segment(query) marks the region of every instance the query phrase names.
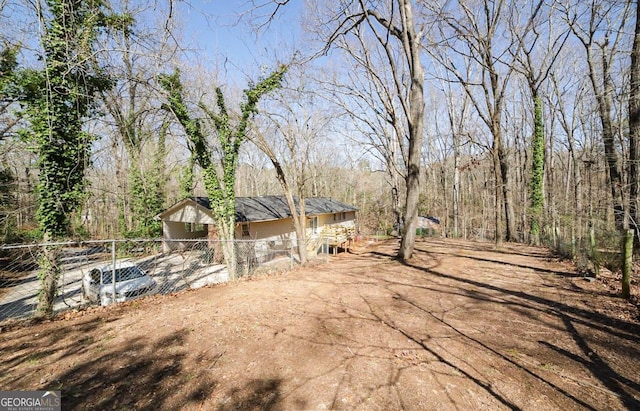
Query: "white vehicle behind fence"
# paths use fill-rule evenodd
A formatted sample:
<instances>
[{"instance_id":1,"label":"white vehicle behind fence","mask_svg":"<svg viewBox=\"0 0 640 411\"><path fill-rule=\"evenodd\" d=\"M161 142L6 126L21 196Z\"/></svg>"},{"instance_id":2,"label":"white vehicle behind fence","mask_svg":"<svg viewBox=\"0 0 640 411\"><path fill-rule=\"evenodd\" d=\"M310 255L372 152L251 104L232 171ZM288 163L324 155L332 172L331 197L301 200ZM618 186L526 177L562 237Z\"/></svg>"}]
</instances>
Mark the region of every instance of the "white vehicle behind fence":
<instances>
[{"instance_id":1,"label":"white vehicle behind fence","mask_svg":"<svg viewBox=\"0 0 640 411\"><path fill-rule=\"evenodd\" d=\"M99 303L104 306L114 303L122 302L151 294L155 291L157 284L152 278L133 262L126 261L115 263L115 270L113 265L108 265L101 268L95 268L84 274L82 280L82 293L85 300L95 303Z\"/></svg>"},{"instance_id":2,"label":"white vehicle behind fence","mask_svg":"<svg viewBox=\"0 0 640 411\"><path fill-rule=\"evenodd\" d=\"M49 247L61 247L57 266L60 275L53 308L56 313L71 309L79 308L88 303L104 305L130 300L148 294L168 294L230 281L230 276L220 251L222 244L208 239L179 240L98 240L81 243L29 244L13 246L0 245L0 320L24 318L34 315L38 304L38 296L42 286L38 276L43 267L39 267L36 255ZM290 269L299 261L294 240L263 240L236 240L237 276L249 276L274 273ZM171 251L159 252L166 243ZM320 250L328 250L328 240ZM328 263L328 253L324 259Z\"/></svg>"}]
</instances>

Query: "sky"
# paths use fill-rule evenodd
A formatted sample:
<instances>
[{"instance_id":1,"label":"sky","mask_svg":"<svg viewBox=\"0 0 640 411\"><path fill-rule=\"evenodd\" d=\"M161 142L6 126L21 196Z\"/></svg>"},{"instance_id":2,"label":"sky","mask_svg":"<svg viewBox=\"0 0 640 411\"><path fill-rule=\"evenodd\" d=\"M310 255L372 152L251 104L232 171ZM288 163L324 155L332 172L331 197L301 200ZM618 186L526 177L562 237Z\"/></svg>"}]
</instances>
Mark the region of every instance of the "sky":
<instances>
[{"instance_id":1,"label":"sky","mask_svg":"<svg viewBox=\"0 0 640 411\"><path fill-rule=\"evenodd\" d=\"M134 10L142 11L136 18L146 19L151 26L164 23L169 14L169 6L173 8L172 17L177 23L181 31L178 35L180 46L189 50L185 55L188 64L196 63L234 82L241 84L271 71L278 63L290 61L295 46L300 40L300 24L304 0L291 0L279 9L270 24L256 30L256 25L266 22L275 8L271 0L158 0L154 3L143 0L134 0L129 2ZM34 10L25 2L10 2L0 11L0 25L4 25L3 35L11 37L12 41L22 45L22 59L33 62L35 58L31 51L39 49ZM253 3L265 6L256 9ZM19 29L27 26L27 30Z\"/></svg>"},{"instance_id":2,"label":"sky","mask_svg":"<svg viewBox=\"0 0 640 411\"><path fill-rule=\"evenodd\" d=\"M187 42L202 50L208 60L226 65L227 70L230 67L251 73L259 65L273 66L276 60L290 59L292 47L300 41L300 20L302 11L301 0L292 0L285 6L281 7L271 23L257 31L251 24L264 23L274 6L267 7L254 11L253 18L248 14L254 7L246 0L194 0L174 3L179 7L180 17L184 23L185 34ZM261 0L263 4L269 0Z\"/></svg>"}]
</instances>

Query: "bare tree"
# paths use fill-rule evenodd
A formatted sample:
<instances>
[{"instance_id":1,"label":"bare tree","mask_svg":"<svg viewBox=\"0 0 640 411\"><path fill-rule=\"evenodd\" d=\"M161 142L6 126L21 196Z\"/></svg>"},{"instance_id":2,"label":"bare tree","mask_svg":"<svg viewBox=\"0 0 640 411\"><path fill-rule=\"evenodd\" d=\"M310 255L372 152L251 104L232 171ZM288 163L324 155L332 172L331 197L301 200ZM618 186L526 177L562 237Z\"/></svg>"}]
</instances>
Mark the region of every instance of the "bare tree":
<instances>
[{"instance_id":1,"label":"bare tree","mask_svg":"<svg viewBox=\"0 0 640 411\"><path fill-rule=\"evenodd\" d=\"M406 123L403 119L402 107L398 99L393 73L386 70L380 70L387 62L386 50L375 47L375 43L367 39L367 31L365 27L355 27L349 39L343 38L336 39L335 46L349 56L351 64L345 66L343 72L323 84L328 93L328 99L339 107L351 121L356 133L351 139L354 143L364 148L367 153L378 159L383 166L390 188L391 206L393 214L393 226L396 233L400 232L402 217L400 198L406 191L400 180L406 180L408 155L405 140L407 134Z\"/></svg>"},{"instance_id":2,"label":"bare tree","mask_svg":"<svg viewBox=\"0 0 640 411\"><path fill-rule=\"evenodd\" d=\"M312 95L307 92L303 85L283 90L273 98L275 110L265 111L264 115L266 122L264 130L256 128L247 136L269 159L275 170L277 178L281 186L292 217L301 264L306 264L308 259L307 250L306 215L305 204L306 193L310 191L307 187L309 184L313 154L317 149L317 141L320 135L324 135L329 128L330 118L315 110L310 112L308 107L315 107Z\"/></svg>"},{"instance_id":3,"label":"bare tree","mask_svg":"<svg viewBox=\"0 0 640 411\"><path fill-rule=\"evenodd\" d=\"M597 0L592 0L587 2L568 0L563 4L562 10L564 17L574 36L583 47L588 71L588 75L596 101L601 124L602 140L604 146L615 225L619 231L625 226L623 179L618 152L616 145L616 129L613 111L615 87L613 80L613 70L619 57L619 49L625 33L628 22L630 7L630 2L626 1L622 3Z\"/></svg>"},{"instance_id":4,"label":"bare tree","mask_svg":"<svg viewBox=\"0 0 640 411\"><path fill-rule=\"evenodd\" d=\"M530 184L530 241L538 245L540 241L541 221L543 213L543 205L544 195L543 190L545 155L545 137L541 89L558 57L569 35L568 29L557 31L554 22L554 5L545 5L543 0L524 6L529 9L523 19L509 19L510 33L516 38L519 44L517 51L521 52L516 57L516 70L525 78L533 104L533 133L531 141L532 162Z\"/></svg>"},{"instance_id":5,"label":"bare tree","mask_svg":"<svg viewBox=\"0 0 640 411\"><path fill-rule=\"evenodd\" d=\"M339 39L347 41L358 29L367 30L372 40L372 44L353 44L353 47L371 47L373 43L382 50L381 54L384 58L384 65L379 67L380 70L388 70L393 81L393 96L397 99L400 109L395 121L406 125L407 134L403 142L406 146L407 166L405 181L406 195L405 225L397 258L406 260L412 257L414 247L417 222L420 185L421 155L425 104L424 91L424 71L421 59L421 45L423 33L417 26L414 14L414 2L407 0L365 2L361 0L353 0L346 2L341 2L338 8L325 4L329 14L319 13L323 21L318 24L321 37L325 43L325 51L331 49Z\"/></svg>"},{"instance_id":6,"label":"bare tree","mask_svg":"<svg viewBox=\"0 0 640 411\"><path fill-rule=\"evenodd\" d=\"M635 231L636 244L636 248L640 246L640 209L639 204L640 198L640 6L636 0L635 5L635 26L632 50L631 49L630 72L629 109L629 182L630 186L629 213L632 225Z\"/></svg>"},{"instance_id":7,"label":"bare tree","mask_svg":"<svg viewBox=\"0 0 640 411\"><path fill-rule=\"evenodd\" d=\"M131 28L120 32L104 45L105 50L109 50L110 65L116 79L114 88L104 92L102 97L114 131L112 135L112 167L115 167L118 195L118 218L121 234L130 236L151 237L160 235L160 225L153 217L162 211L166 195L164 189L167 180L165 142L167 128L166 113L154 107L160 96L152 86L157 69L173 58L177 45L165 33L168 26L152 27L145 25L145 9L140 10L128 0L121 0L119 6L130 19ZM124 146L125 156L121 156L118 149Z\"/></svg>"},{"instance_id":8,"label":"bare tree","mask_svg":"<svg viewBox=\"0 0 640 411\"><path fill-rule=\"evenodd\" d=\"M509 82L515 68L514 56L518 55L519 44L514 38L507 35L507 22L513 15L519 4L506 2L502 0L496 1L483 0L479 2L461 0L435 10L441 18L439 39L435 39L439 47L429 47L434 57L448 70L463 87L470 99L472 105L490 132L493 139L491 147L496 184L495 197L496 208L495 213L496 244L501 245L506 231L506 240L515 239L514 211L512 201L507 146L504 140L502 119ZM460 66L472 64L473 68L464 71L460 70ZM503 225L503 216L507 225Z\"/></svg>"},{"instance_id":9,"label":"bare tree","mask_svg":"<svg viewBox=\"0 0 640 411\"><path fill-rule=\"evenodd\" d=\"M267 156L258 148L251 144L247 144L242 149L240 161L238 169L238 177L236 183L236 192L239 197L250 197L263 195L278 192L280 185L271 166L271 162ZM253 129L247 136L248 141L252 139ZM260 120L256 119L257 123Z\"/></svg>"},{"instance_id":10,"label":"bare tree","mask_svg":"<svg viewBox=\"0 0 640 411\"><path fill-rule=\"evenodd\" d=\"M565 140L571 165L569 171L571 175L567 176L567 180L572 177L572 199L571 210L574 217L571 221L571 229L577 239L582 238L584 209L583 192L583 175L581 171L581 165L583 161L583 155L576 141L576 133L580 126L580 106L578 102L585 99L585 88L583 83L584 79L579 78L576 67L566 67L550 72L550 92L547 98L561 129L565 136ZM547 189L552 190L553 186Z\"/></svg>"},{"instance_id":11,"label":"bare tree","mask_svg":"<svg viewBox=\"0 0 640 411\"><path fill-rule=\"evenodd\" d=\"M451 142L453 158L453 162L452 167L453 171L452 182L452 225L451 234L454 238L460 236L460 225L459 221L460 215L460 161L462 145L466 143L466 128L467 114L469 107L469 99L467 94L463 92L461 101L454 89L454 82L442 81L442 85L447 104L447 115L449 128L451 135Z\"/></svg>"}]
</instances>

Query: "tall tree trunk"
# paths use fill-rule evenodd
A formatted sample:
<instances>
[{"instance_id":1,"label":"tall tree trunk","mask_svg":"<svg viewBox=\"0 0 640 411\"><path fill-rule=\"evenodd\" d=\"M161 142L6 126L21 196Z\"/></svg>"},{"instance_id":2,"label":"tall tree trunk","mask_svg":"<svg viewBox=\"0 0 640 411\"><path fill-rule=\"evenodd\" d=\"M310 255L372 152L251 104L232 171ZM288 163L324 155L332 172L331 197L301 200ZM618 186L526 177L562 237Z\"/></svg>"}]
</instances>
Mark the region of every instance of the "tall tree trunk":
<instances>
[{"instance_id":1,"label":"tall tree trunk","mask_svg":"<svg viewBox=\"0 0 640 411\"><path fill-rule=\"evenodd\" d=\"M583 46L585 51L588 75L597 104L598 113L602 129L602 140L604 147L606 165L608 173L608 187L611 197L613 216L616 229L621 231L625 226L627 222L625 212L623 178L620 168L618 154L616 150L616 132L613 118L614 114L612 110L615 90L612 77L612 67L620 51L620 46L625 41L621 38L628 32L628 18L633 2L610 3L592 0L586 3L581 10L576 11L573 9L584 5L576 3L573 7L563 7L564 17L573 33ZM600 55L600 62L596 61L596 55Z\"/></svg>"},{"instance_id":2,"label":"tall tree trunk","mask_svg":"<svg viewBox=\"0 0 640 411\"><path fill-rule=\"evenodd\" d=\"M98 32L107 21L118 22L118 16L105 14L101 3L94 3L63 0L48 0L45 9L40 9L45 4L37 3L38 11L44 31L40 39L43 51L40 57L44 68L27 76L21 86L21 104L24 117L30 124L29 132L32 143L38 154L40 202L37 217L46 242L69 234L71 214L77 211L83 200L86 187L85 172L91 152L91 139L83 129L97 95L109 86L102 73L93 68L100 66L91 51ZM53 249L45 248L40 262L44 264L41 269L40 278L41 287L37 310L38 314L47 316L53 314L53 306L59 274L58 253Z\"/></svg>"},{"instance_id":3,"label":"tall tree trunk","mask_svg":"<svg viewBox=\"0 0 640 411\"><path fill-rule=\"evenodd\" d=\"M502 182L501 187L503 194L502 198L504 203L504 210L506 234L505 237L507 241L515 241L515 222L513 204L511 193L510 170L506 151L504 148L504 143L501 143L498 153L501 177ZM502 140L501 131L499 139Z\"/></svg>"},{"instance_id":4,"label":"tall tree trunk","mask_svg":"<svg viewBox=\"0 0 640 411\"><path fill-rule=\"evenodd\" d=\"M259 150L267 156L274 168L276 173L276 177L282 188L292 219L296 236L296 242L301 266L308 262L306 226L305 195L305 183L306 181L304 167L288 175L273 148L267 141L263 134L255 130L248 138L248 139L254 143ZM299 155L292 144L290 148L291 154L294 162L297 160ZM296 186L296 192L298 199L297 207L294 196L294 186ZM290 132L292 136L296 133Z\"/></svg>"},{"instance_id":5,"label":"tall tree trunk","mask_svg":"<svg viewBox=\"0 0 640 411\"><path fill-rule=\"evenodd\" d=\"M400 235L402 230L401 229L402 226L401 215L399 204L399 199L398 184L394 174L391 190L393 216L392 235Z\"/></svg>"},{"instance_id":6,"label":"tall tree trunk","mask_svg":"<svg viewBox=\"0 0 640 411\"><path fill-rule=\"evenodd\" d=\"M386 165L386 171L390 174L391 186L391 196L393 216L393 220L392 231L393 235L401 235L402 220L402 216L399 198L400 194L400 178L396 164L397 154L397 147L396 140L390 139L391 142L390 147L390 152L385 155L387 164Z\"/></svg>"},{"instance_id":7,"label":"tall tree trunk","mask_svg":"<svg viewBox=\"0 0 640 411\"><path fill-rule=\"evenodd\" d=\"M280 164L274 156L271 160L276 170L277 177L281 184L284 190L286 200L291 213L294 225L294 229L296 233L296 241L301 265L307 264L308 258L307 251L306 222L305 199L302 189L298 190L298 207L296 207L292 189Z\"/></svg>"},{"instance_id":8,"label":"tall tree trunk","mask_svg":"<svg viewBox=\"0 0 640 411\"><path fill-rule=\"evenodd\" d=\"M539 246L540 240L541 219L543 214L543 202L544 198L543 193L544 169L545 156L544 143L544 126L542 114L542 102L537 90L532 88L533 101L534 105L534 130L532 138L532 163L530 195L530 200L531 204L530 209L530 228L531 242Z\"/></svg>"},{"instance_id":9,"label":"tall tree trunk","mask_svg":"<svg viewBox=\"0 0 640 411\"><path fill-rule=\"evenodd\" d=\"M581 169L582 160L576 150L574 134L574 123L570 122L569 117L564 107L565 103L562 100L562 94L559 89L556 78L552 76L552 83L554 88L554 92L558 101L558 110L560 124L566 135L571 161L571 174L573 178L573 193L575 200L573 207L572 231L578 241L582 239L583 233L583 224L582 224L584 213L583 192L583 179ZM552 170L551 166L547 169Z\"/></svg>"},{"instance_id":10,"label":"tall tree trunk","mask_svg":"<svg viewBox=\"0 0 640 411\"><path fill-rule=\"evenodd\" d=\"M495 240L496 246L501 247L505 238L505 226L506 228L506 238L508 242L511 238L511 221L508 182L508 167L502 134L502 130L500 121L502 110L501 100L495 99L491 115L490 128L493 138L493 144L492 151L494 171L496 183L495 191L495 200L496 204L495 215ZM491 88L494 95L497 95L498 85L498 79L497 74L493 73L490 75L491 81ZM506 221L506 225L502 224Z\"/></svg>"},{"instance_id":11,"label":"tall tree trunk","mask_svg":"<svg viewBox=\"0 0 640 411\"><path fill-rule=\"evenodd\" d=\"M493 172L496 182L494 195L495 199L495 211L494 215L495 223L495 235L494 239L497 247L501 247L504 240L504 231L503 218L504 202L503 200L504 192L502 188L503 183L501 169L501 164L499 152L502 151L501 147L502 141L494 136L494 140L492 150L493 168Z\"/></svg>"},{"instance_id":12,"label":"tall tree trunk","mask_svg":"<svg viewBox=\"0 0 640 411\"><path fill-rule=\"evenodd\" d=\"M606 46L603 46L602 72L603 84L602 90L598 85L596 71L590 53L588 54L589 76L595 93L602 129L602 136L609 179L609 187L612 198L615 226L618 231L624 229L624 211L622 189L622 178L618 163L619 163L615 147L615 136L611 111L612 109L612 96L614 88L611 82L610 69L607 58Z\"/></svg>"},{"instance_id":13,"label":"tall tree trunk","mask_svg":"<svg viewBox=\"0 0 640 411\"><path fill-rule=\"evenodd\" d=\"M453 152L454 156L453 161L453 172L452 193L453 195L452 202L453 223L452 232L453 239L459 237L459 213L460 191L460 181L459 158L460 154L459 143L459 136L454 131L453 140L453 144L454 148Z\"/></svg>"},{"instance_id":14,"label":"tall tree trunk","mask_svg":"<svg viewBox=\"0 0 640 411\"><path fill-rule=\"evenodd\" d=\"M410 129L410 134L408 166L406 181L406 197L405 230L402 236L398 257L402 260L410 259L414 249L416 232L418 219L418 207L420 188L420 166L422 141L424 104L422 94L422 83L419 87L413 86L411 94L413 95L410 101L417 102L414 99L417 92L413 91L414 88L419 88L421 104L417 103L422 108L414 108L412 104L413 118L416 120Z\"/></svg>"},{"instance_id":15,"label":"tall tree trunk","mask_svg":"<svg viewBox=\"0 0 640 411\"><path fill-rule=\"evenodd\" d=\"M631 226L634 230L636 239L635 243L636 247L640 247L640 233L638 229L640 222L639 197L640 193L640 116L640 8L637 1L635 2L636 12L636 17L634 39L631 54L630 74L631 80L629 95L629 180L630 187L629 210L629 214L632 220Z\"/></svg>"},{"instance_id":16,"label":"tall tree trunk","mask_svg":"<svg viewBox=\"0 0 640 411\"><path fill-rule=\"evenodd\" d=\"M61 274L60 265L60 248L57 246L51 246L46 244L52 239L46 233L44 239L45 245L42 246L42 252L38 262L40 269L38 274L41 284L41 288L38 294L37 307L35 312L35 316L40 318L45 317L51 317L54 313L54 305L57 292L57 285Z\"/></svg>"},{"instance_id":17,"label":"tall tree trunk","mask_svg":"<svg viewBox=\"0 0 640 411\"><path fill-rule=\"evenodd\" d=\"M570 147L572 162L572 166L574 181L575 211L574 216L574 229L577 239L582 239L583 233L583 218L584 210L583 212L582 185L582 174L580 168L580 161L573 147L574 143L573 138L573 134L571 134L570 140Z\"/></svg>"},{"instance_id":18,"label":"tall tree trunk","mask_svg":"<svg viewBox=\"0 0 640 411\"><path fill-rule=\"evenodd\" d=\"M609 81L606 81L605 91L605 95L601 97L601 109L605 155L610 178L610 188L613 201L613 206L614 218L616 229L621 230L624 228L624 211L622 187L623 189L622 176L619 166L619 162L615 147L615 137L612 118L611 120L611 95L613 88Z\"/></svg>"},{"instance_id":19,"label":"tall tree trunk","mask_svg":"<svg viewBox=\"0 0 640 411\"><path fill-rule=\"evenodd\" d=\"M422 151L424 112L425 108L423 87L424 83L424 71L421 60L421 41L415 30L413 13L411 1L407 0L399 0L400 10L403 22L403 44L408 61L410 65L411 82L409 90L409 136L406 184L406 225L398 252L398 256L402 261L411 258L414 250L416 230L418 219L418 206L420 190L421 158Z\"/></svg>"}]
</instances>

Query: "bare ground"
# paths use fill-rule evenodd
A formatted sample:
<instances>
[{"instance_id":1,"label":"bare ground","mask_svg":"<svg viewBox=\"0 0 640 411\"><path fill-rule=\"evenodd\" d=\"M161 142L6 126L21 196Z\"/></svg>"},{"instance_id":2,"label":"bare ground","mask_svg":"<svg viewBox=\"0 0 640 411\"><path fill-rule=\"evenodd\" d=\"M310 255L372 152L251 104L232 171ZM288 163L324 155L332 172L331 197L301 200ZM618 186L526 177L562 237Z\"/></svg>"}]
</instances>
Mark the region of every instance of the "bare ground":
<instances>
[{"instance_id":1,"label":"bare ground","mask_svg":"<svg viewBox=\"0 0 640 411\"><path fill-rule=\"evenodd\" d=\"M310 266L282 274L128 303L119 307L89 309L40 324L5 325L0 335L0 390L62 389L64 409L232 410L273 409L453 410L508 409L541 410L640 410L640 328L637 306L616 297L616 285L607 277L590 283L576 273L574 265L557 259L544 249L510 244L496 251L492 244L433 239L417 242L414 260L405 265L393 259L398 245L395 241L359 244L350 252L331 257L330 263Z\"/></svg>"}]
</instances>

